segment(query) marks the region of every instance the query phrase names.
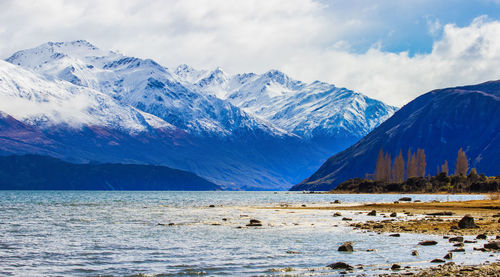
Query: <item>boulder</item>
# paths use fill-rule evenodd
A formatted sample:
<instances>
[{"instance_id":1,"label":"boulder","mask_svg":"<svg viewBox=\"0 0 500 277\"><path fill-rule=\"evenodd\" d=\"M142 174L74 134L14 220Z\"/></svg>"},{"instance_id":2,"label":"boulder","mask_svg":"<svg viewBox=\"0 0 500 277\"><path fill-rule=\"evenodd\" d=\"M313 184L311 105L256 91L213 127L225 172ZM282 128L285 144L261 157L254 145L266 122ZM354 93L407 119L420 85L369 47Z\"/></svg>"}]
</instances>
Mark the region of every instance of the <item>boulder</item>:
<instances>
[{"instance_id":1,"label":"boulder","mask_svg":"<svg viewBox=\"0 0 500 277\"><path fill-rule=\"evenodd\" d=\"M333 215L333 217L339 217L343 215L339 212L335 212Z\"/></svg>"},{"instance_id":2,"label":"boulder","mask_svg":"<svg viewBox=\"0 0 500 277\"><path fill-rule=\"evenodd\" d=\"M397 217L397 213L395 212L394 212L390 214L390 217Z\"/></svg>"},{"instance_id":3,"label":"boulder","mask_svg":"<svg viewBox=\"0 0 500 277\"><path fill-rule=\"evenodd\" d=\"M461 242L453 244L453 247L463 247L464 245L464 243Z\"/></svg>"},{"instance_id":4,"label":"boulder","mask_svg":"<svg viewBox=\"0 0 500 277\"><path fill-rule=\"evenodd\" d=\"M465 215L458 223L458 227L461 229L474 228L478 228L478 226L474 223L474 219L473 217L469 215Z\"/></svg>"},{"instance_id":5,"label":"boulder","mask_svg":"<svg viewBox=\"0 0 500 277\"><path fill-rule=\"evenodd\" d=\"M464 238L462 237L451 237L453 238L449 238L449 242L463 242L464 240Z\"/></svg>"},{"instance_id":6,"label":"boulder","mask_svg":"<svg viewBox=\"0 0 500 277\"><path fill-rule=\"evenodd\" d=\"M425 240L427 241L422 241L417 244L424 246L429 246L438 244L438 242L437 241L429 240Z\"/></svg>"},{"instance_id":7,"label":"boulder","mask_svg":"<svg viewBox=\"0 0 500 277\"><path fill-rule=\"evenodd\" d=\"M419 254L417 250L413 250L411 253L412 256L418 256Z\"/></svg>"},{"instance_id":8,"label":"boulder","mask_svg":"<svg viewBox=\"0 0 500 277\"><path fill-rule=\"evenodd\" d=\"M400 237L400 234L398 233L394 233L396 234L391 234L388 236L395 237Z\"/></svg>"},{"instance_id":9,"label":"boulder","mask_svg":"<svg viewBox=\"0 0 500 277\"><path fill-rule=\"evenodd\" d=\"M500 250L500 241L494 241L490 242L486 244L484 244L484 247L485 249Z\"/></svg>"},{"instance_id":10,"label":"boulder","mask_svg":"<svg viewBox=\"0 0 500 277\"><path fill-rule=\"evenodd\" d=\"M401 266L398 264L394 264L391 266L391 270L397 270L401 269Z\"/></svg>"},{"instance_id":11,"label":"boulder","mask_svg":"<svg viewBox=\"0 0 500 277\"><path fill-rule=\"evenodd\" d=\"M460 247L461 248L452 249L451 252L465 252L465 249Z\"/></svg>"},{"instance_id":12,"label":"boulder","mask_svg":"<svg viewBox=\"0 0 500 277\"><path fill-rule=\"evenodd\" d=\"M377 213L376 210L373 210L366 215L370 216L376 216Z\"/></svg>"},{"instance_id":13,"label":"boulder","mask_svg":"<svg viewBox=\"0 0 500 277\"><path fill-rule=\"evenodd\" d=\"M448 260L452 259L453 255L451 252L447 253L443 258L443 259L447 259Z\"/></svg>"},{"instance_id":14,"label":"boulder","mask_svg":"<svg viewBox=\"0 0 500 277\"><path fill-rule=\"evenodd\" d=\"M430 262L432 263L444 263L445 261L441 259L435 259Z\"/></svg>"},{"instance_id":15,"label":"boulder","mask_svg":"<svg viewBox=\"0 0 500 277\"><path fill-rule=\"evenodd\" d=\"M476 236L476 239L486 240L487 238L487 234L480 234Z\"/></svg>"},{"instance_id":16,"label":"boulder","mask_svg":"<svg viewBox=\"0 0 500 277\"><path fill-rule=\"evenodd\" d=\"M403 197L398 200L399 201L412 201L412 198L410 197Z\"/></svg>"},{"instance_id":17,"label":"boulder","mask_svg":"<svg viewBox=\"0 0 500 277\"><path fill-rule=\"evenodd\" d=\"M328 267L330 267L332 269L341 269L352 270L353 268L353 267L346 263L342 262L336 262L338 263L334 263L327 266Z\"/></svg>"},{"instance_id":18,"label":"boulder","mask_svg":"<svg viewBox=\"0 0 500 277\"><path fill-rule=\"evenodd\" d=\"M249 225L248 223L246 226L251 227L261 227L262 225L261 221L259 220L254 219L250 219Z\"/></svg>"},{"instance_id":19,"label":"boulder","mask_svg":"<svg viewBox=\"0 0 500 277\"><path fill-rule=\"evenodd\" d=\"M214 208L216 206L212 204L213 205L209 205L209 208Z\"/></svg>"},{"instance_id":20,"label":"boulder","mask_svg":"<svg viewBox=\"0 0 500 277\"><path fill-rule=\"evenodd\" d=\"M340 200L336 200L332 203L336 204L340 204L341 203Z\"/></svg>"},{"instance_id":21,"label":"boulder","mask_svg":"<svg viewBox=\"0 0 500 277\"><path fill-rule=\"evenodd\" d=\"M349 218L345 217L341 219L344 221L352 221L352 218Z\"/></svg>"},{"instance_id":22,"label":"boulder","mask_svg":"<svg viewBox=\"0 0 500 277\"><path fill-rule=\"evenodd\" d=\"M345 242L345 243L341 245L338 249L338 251L347 252L354 252L353 247L351 242Z\"/></svg>"}]
</instances>

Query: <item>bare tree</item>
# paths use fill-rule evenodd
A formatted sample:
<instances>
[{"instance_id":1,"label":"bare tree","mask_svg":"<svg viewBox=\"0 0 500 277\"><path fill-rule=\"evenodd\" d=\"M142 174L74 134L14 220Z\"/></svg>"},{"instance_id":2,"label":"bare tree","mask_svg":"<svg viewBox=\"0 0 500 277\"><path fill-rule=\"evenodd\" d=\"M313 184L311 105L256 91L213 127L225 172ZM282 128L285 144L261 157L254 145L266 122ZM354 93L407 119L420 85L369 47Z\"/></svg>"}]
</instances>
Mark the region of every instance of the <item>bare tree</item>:
<instances>
[{"instance_id":1,"label":"bare tree","mask_svg":"<svg viewBox=\"0 0 500 277\"><path fill-rule=\"evenodd\" d=\"M407 165L408 169L408 178L412 177L416 177L417 175L417 160L414 153L411 156L410 163Z\"/></svg>"},{"instance_id":2,"label":"bare tree","mask_svg":"<svg viewBox=\"0 0 500 277\"><path fill-rule=\"evenodd\" d=\"M467 157L464 151L460 148L457 155L457 160L456 164L455 175L462 175L466 176L467 175L468 167L468 162Z\"/></svg>"},{"instance_id":3,"label":"bare tree","mask_svg":"<svg viewBox=\"0 0 500 277\"><path fill-rule=\"evenodd\" d=\"M385 168L384 177L384 181L389 182L390 182L391 176L391 155L388 153L386 153L384 159L385 163L384 170Z\"/></svg>"},{"instance_id":4,"label":"bare tree","mask_svg":"<svg viewBox=\"0 0 500 277\"><path fill-rule=\"evenodd\" d=\"M384 153L382 149L382 147L379 151L379 153L377 159L375 172L374 176L376 181L382 181L384 178L384 174L385 170L384 168L385 166Z\"/></svg>"},{"instance_id":5,"label":"bare tree","mask_svg":"<svg viewBox=\"0 0 500 277\"><path fill-rule=\"evenodd\" d=\"M445 161L441 167L441 172L446 173L447 176L449 173L448 161L446 159Z\"/></svg>"},{"instance_id":6,"label":"bare tree","mask_svg":"<svg viewBox=\"0 0 500 277\"><path fill-rule=\"evenodd\" d=\"M404 181L405 171L405 167L403 155L401 150L400 149L399 155L395 158L392 171L392 181L400 183Z\"/></svg>"},{"instance_id":7,"label":"bare tree","mask_svg":"<svg viewBox=\"0 0 500 277\"><path fill-rule=\"evenodd\" d=\"M419 149L417 150L416 165L416 175L420 177L425 177L426 165L426 158L424 149Z\"/></svg>"}]
</instances>

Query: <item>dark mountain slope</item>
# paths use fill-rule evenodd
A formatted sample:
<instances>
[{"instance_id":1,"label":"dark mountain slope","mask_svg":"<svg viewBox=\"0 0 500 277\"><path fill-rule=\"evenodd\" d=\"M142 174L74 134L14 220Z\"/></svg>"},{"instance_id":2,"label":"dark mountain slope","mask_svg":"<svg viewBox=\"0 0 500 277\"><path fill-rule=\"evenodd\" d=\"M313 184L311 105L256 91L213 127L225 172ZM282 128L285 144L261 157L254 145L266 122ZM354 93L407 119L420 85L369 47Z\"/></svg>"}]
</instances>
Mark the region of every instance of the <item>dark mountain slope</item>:
<instances>
[{"instance_id":1,"label":"dark mountain slope","mask_svg":"<svg viewBox=\"0 0 500 277\"><path fill-rule=\"evenodd\" d=\"M50 157L34 155L27 155L23 156L14 156L0 157L0 189L23 190L221 190L219 186L204 179L192 173L161 166L122 164L74 164Z\"/></svg>"},{"instance_id":2,"label":"dark mountain slope","mask_svg":"<svg viewBox=\"0 0 500 277\"><path fill-rule=\"evenodd\" d=\"M402 150L406 159L406 153L409 147L415 152L418 147L424 149L427 157L427 173L435 174L437 166L448 160L452 172L454 168L458 149L463 148L469 159L469 165L476 168L479 172L488 175L495 175L500 174L500 81L492 81L477 85L434 90L419 97L412 101L397 112L390 118L357 143L346 150L331 157L311 176L292 188L292 190L330 190L347 179L357 177L364 177L366 173L373 173L379 149L383 149L394 157Z\"/></svg>"}]
</instances>

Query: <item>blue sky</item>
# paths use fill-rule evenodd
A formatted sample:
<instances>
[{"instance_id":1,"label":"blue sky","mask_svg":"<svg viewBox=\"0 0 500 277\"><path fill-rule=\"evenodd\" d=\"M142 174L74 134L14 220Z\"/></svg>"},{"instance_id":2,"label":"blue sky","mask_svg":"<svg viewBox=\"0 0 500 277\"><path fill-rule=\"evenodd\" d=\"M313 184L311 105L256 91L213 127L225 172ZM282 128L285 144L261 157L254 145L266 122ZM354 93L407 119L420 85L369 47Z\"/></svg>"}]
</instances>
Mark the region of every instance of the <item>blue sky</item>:
<instances>
[{"instance_id":1,"label":"blue sky","mask_svg":"<svg viewBox=\"0 0 500 277\"><path fill-rule=\"evenodd\" d=\"M6 58L18 50L34 47L49 41L65 41L85 39L103 49L117 50L126 55L152 59L169 68L185 63L197 68L212 69L220 66L230 74L249 72L262 73L271 69L282 70L293 78L308 82L319 80L355 90L394 105L401 106L424 92L437 88L476 83L500 78L500 0L437 1L425 0L350 0L253 0L239 1L217 0L127 0L87 1L65 0L1 0L0 5L0 57Z\"/></svg>"}]
</instances>

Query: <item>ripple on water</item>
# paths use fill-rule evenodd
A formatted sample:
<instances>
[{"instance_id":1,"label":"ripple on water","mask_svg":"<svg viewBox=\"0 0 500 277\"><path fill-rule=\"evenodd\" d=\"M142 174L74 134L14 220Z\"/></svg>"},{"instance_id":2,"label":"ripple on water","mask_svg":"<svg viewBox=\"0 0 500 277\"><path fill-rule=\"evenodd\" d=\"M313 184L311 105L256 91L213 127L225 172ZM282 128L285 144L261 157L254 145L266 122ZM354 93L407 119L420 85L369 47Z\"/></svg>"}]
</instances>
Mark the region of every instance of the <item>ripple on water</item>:
<instances>
[{"instance_id":1,"label":"ripple on water","mask_svg":"<svg viewBox=\"0 0 500 277\"><path fill-rule=\"evenodd\" d=\"M270 271L275 269L284 274L326 274L332 271L324 267L336 261L365 265L365 270L358 273L370 274L386 270L391 263L428 266L431 259L440 258L451 248L443 238L421 235L402 234L399 238L353 231L338 218L331 217L332 211L307 210L287 211L253 208L257 206L272 206L282 202L291 205L327 205L337 199L343 203L384 201L389 202L399 199L400 195L322 195L316 194L256 192L17 192L0 192L0 237L0 275L34 276L39 275L54 275L81 276L96 275L125 276L236 275L240 276L274 274ZM470 262L488 260L487 254L472 252L472 244L464 255L454 255L455 262ZM342 254L335 250L343 241L353 241L357 251L353 254ZM437 247L423 248L418 246L418 241L431 237L439 242ZM257 228L245 228L250 218L262 220L264 226ZM342 215L361 221L365 216L343 211ZM416 195L412 197L426 201L435 200L435 196ZM410 256L413 249L418 249L420 257ZM478 198L483 196L461 196L456 199ZM158 223L175 223L175 226L158 226ZM378 251L368 252L364 250L374 248ZM299 254L287 254L290 249ZM217 208L206 208L213 203Z\"/></svg>"}]
</instances>

